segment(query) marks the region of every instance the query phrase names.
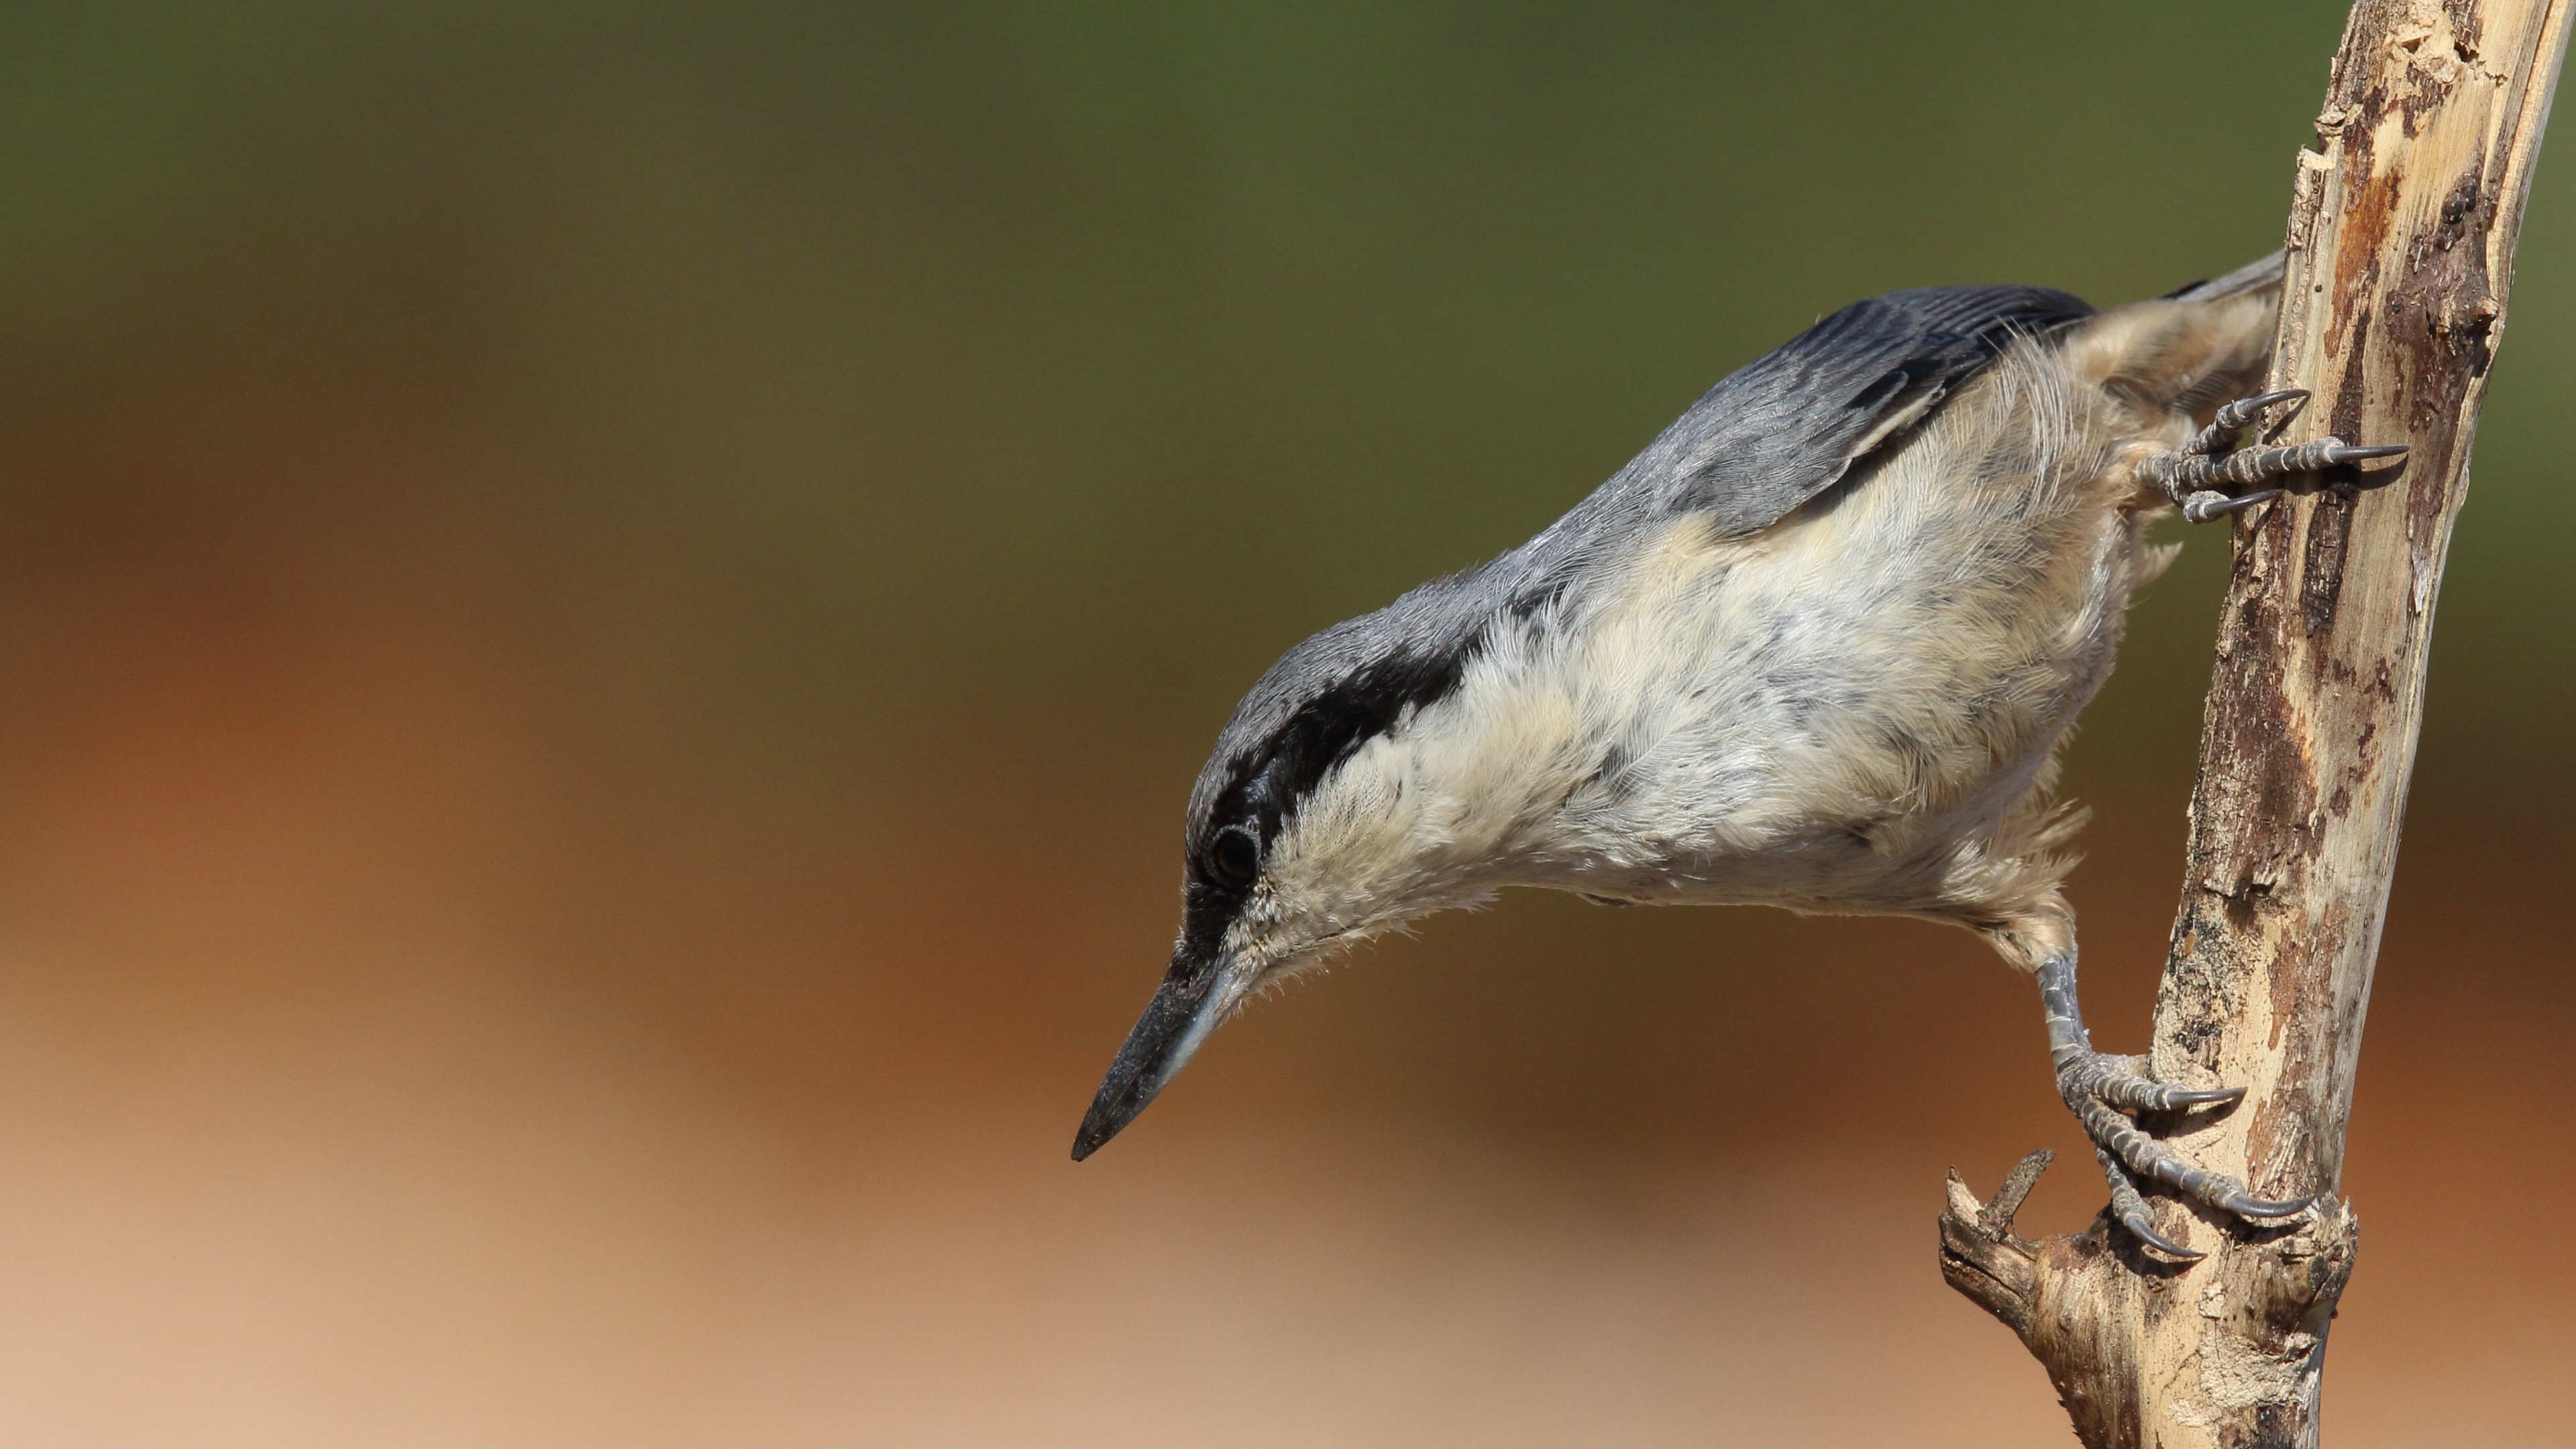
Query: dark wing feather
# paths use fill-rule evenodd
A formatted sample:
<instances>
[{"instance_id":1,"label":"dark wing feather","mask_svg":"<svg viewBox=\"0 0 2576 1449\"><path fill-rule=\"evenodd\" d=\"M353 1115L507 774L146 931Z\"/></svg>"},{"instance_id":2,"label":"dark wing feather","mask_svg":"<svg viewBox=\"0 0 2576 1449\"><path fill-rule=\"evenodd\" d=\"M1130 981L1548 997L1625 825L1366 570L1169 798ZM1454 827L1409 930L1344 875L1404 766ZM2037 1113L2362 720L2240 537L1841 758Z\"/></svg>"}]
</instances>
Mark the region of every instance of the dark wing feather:
<instances>
[{"instance_id":1,"label":"dark wing feather","mask_svg":"<svg viewBox=\"0 0 2576 1449\"><path fill-rule=\"evenodd\" d=\"M1601 491L1653 513L1713 513L1721 537L1760 531L1811 499L1914 425L1992 358L2014 334L2048 331L2094 312L2088 304L2063 292L2023 286L1955 286L1895 292L1850 305L1716 384Z\"/></svg>"}]
</instances>

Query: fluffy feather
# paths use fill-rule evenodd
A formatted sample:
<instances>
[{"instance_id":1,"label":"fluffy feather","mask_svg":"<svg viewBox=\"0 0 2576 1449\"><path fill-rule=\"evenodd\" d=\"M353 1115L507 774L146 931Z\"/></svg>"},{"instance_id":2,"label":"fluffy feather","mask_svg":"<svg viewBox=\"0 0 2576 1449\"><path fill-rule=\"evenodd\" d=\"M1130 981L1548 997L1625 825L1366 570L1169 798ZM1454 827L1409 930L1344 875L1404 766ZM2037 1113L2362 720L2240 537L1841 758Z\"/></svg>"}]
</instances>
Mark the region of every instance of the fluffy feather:
<instances>
[{"instance_id":1,"label":"fluffy feather","mask_svg":"<svg viewBox=\"0 0 2576 1449\"><path fill-rule=\"evenodd\" d=\"M1612 900L1776 905L1805 912L1907 914L1977 928L2026 969L2068 943L2072 917L2058 891L2078 816L2051 804L2056 748L2109 673L2129 597L2171 559L2143 537L2164 499L2141 486L2135 465L2180 441L2260 371L2273 328L2274 292L2260 279L2219 295L2137 303L2052 332L2012 332L1977 369L1945 375L1938 407L1767 526L1743 530L1740 511L1700 505L1633 517L1618 536L1586 536L1583 507L1520 552L1315 640L1276 669L1252 729L1230 729L1194 801L1194 843L1246 808L1261 733L1389 653L1386 633L1403 630L1414 670L1289 798L1268 802L1260 884L1224 911L1223 944L1275 972L1312 952L1508 886L1554 887ZM1532 556L1580 557L1578 568L1537 567Z\"/></svg>"}]
</instances>

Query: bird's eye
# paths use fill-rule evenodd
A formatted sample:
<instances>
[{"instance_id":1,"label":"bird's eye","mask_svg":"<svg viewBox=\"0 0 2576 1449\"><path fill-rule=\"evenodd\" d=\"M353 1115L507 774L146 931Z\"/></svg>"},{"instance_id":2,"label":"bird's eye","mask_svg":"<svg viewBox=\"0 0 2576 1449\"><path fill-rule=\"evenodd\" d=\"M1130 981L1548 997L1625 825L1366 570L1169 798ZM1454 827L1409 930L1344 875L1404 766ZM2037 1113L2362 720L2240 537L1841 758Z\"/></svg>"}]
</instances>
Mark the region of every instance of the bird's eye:
<instances>
[{"instance_id":1,"label":"bird's eye","mask_svg":"<svg viewBox=\"0 0 2576 1449\"><path fill-rule=\"evenodd\" d=\"M1209 874L1215 883L1228 890L1239 891L1250 888L1258 874L1258 847L1250 836L1241 830L1229 829L1218 834L1210 845L1207 858Z\"/></svg>"}]
</instances>

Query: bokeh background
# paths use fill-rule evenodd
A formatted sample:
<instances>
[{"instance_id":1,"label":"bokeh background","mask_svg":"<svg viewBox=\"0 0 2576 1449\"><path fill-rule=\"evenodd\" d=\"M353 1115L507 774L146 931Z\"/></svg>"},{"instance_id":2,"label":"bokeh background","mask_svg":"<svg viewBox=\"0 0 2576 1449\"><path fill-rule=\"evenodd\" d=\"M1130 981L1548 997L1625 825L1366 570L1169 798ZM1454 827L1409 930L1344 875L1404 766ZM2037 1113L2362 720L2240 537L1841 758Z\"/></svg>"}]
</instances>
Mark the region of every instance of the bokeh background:
<instances>
[{"instance_id":1,"label":"bokeh background","mask_svg":"<svg viewBox=\"0 0 2576 1449\"><path fill-rule=\"evenodd\" d=\"M1985 1191L2023 1150L2081 1145L2051 1091L2029 988L1961 933L1750 912L1604 911L1545 896L1436 922L1231 1025L1135 1131L1079 1169L1064 1154L1081 1107L1163 964L1186 785L1239 689L1303 634L1523 539L1609 473L1707 383L1845 300L1903 284L2031 280L2111 302L2162 291L2273 247L2342 6L1335 0L328 4L15 0L0 17L0 1441L57 1446L2055 1445L2064 1422L2022 1349L1938 1279L1932 1224L1948 1164ZM2329 1417L2340 1445L2573 1443L2567 967L2570 451L2576 444L2576 138L2548 149L2442 614L2429 717L2350 1143L2365 1248L2331 1357ZM2070 770L2098 814L2076 882L2096 1024L2112 1045L2140 1044L2171 909L2223 548L2206 534L2148 599ZM2028 1228L2074 1230L2102 1194L2080 1152L2033 1199Z\"/></svg>"}]
</instances>

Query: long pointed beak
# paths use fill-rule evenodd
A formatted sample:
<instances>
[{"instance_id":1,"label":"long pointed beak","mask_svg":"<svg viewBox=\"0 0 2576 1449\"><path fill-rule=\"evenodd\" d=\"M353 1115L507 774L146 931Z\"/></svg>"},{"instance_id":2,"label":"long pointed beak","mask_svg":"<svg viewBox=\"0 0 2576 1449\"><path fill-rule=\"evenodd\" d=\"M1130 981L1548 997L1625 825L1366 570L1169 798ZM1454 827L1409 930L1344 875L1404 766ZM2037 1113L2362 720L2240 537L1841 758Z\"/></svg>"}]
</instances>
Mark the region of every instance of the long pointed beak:
<instances>
[{"instance_id":1,"label":"long pointed beak","mask_svg":"<svg viewBox=\"0 0 2576 1449\"><path fill-rule=\"evenodd\" d=\"M1221 954L1211 960L1177 959L1118 1053L1080 1127L1071 1152L1074 1161L1084 1160L1136 1118L1181 1068L1242 993L1241 970L1233 958Z\"/></svg>"}]
</instances>

